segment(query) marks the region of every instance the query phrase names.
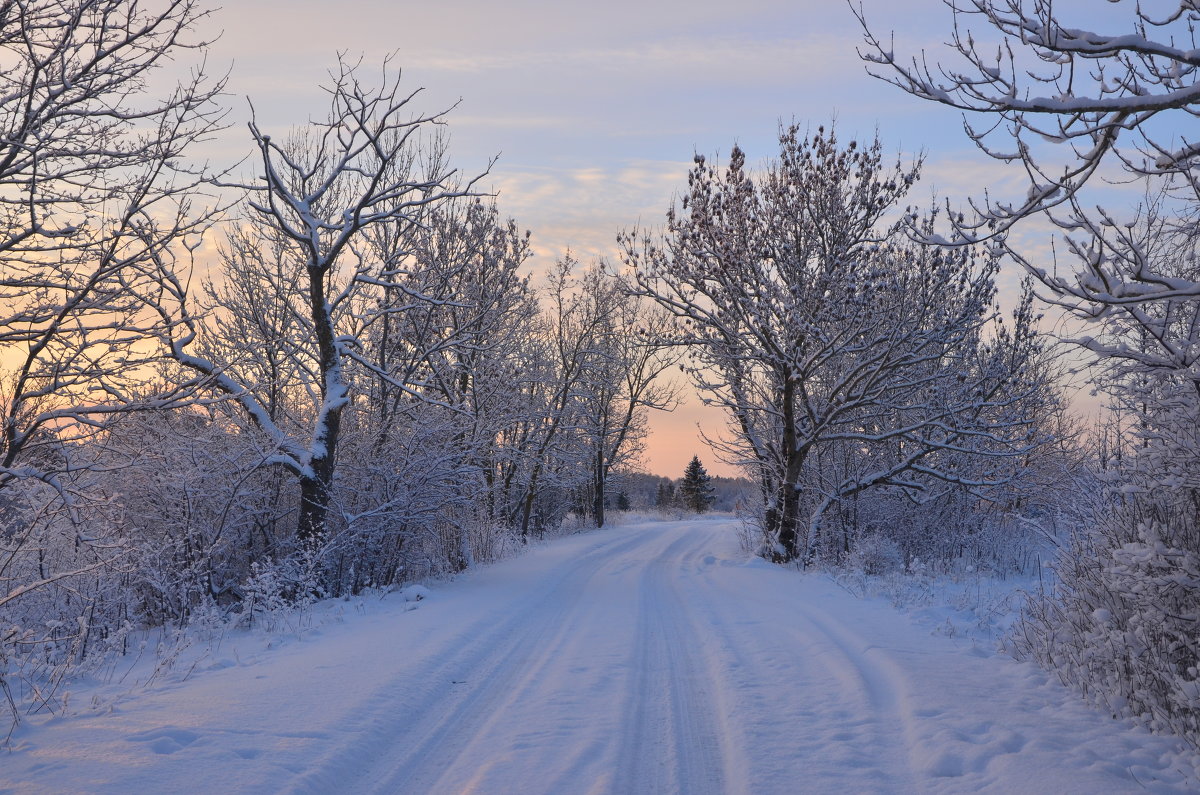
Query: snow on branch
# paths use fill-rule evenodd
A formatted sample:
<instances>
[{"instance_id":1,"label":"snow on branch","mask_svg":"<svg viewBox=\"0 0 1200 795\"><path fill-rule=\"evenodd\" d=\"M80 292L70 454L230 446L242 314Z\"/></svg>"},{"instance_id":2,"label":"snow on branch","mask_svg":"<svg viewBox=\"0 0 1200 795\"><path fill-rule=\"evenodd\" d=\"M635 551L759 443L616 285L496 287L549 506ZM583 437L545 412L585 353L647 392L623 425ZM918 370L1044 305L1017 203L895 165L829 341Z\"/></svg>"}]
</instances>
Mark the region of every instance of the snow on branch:
<instances>
[{"instance_id":1,"label":"snow on branch","mask_svg":"<svg viewBox=\"0 0 1200 795\"><path fill-rule=\"evenodd\" d=\"M1100 34L1065 23L1051 0L944 0L954 17L948 50L956 59L931 63L925 53L905 60L871 30L861 7L852 8L863 28L865 48L859 52L872 74L917 97L969 112L964 129L981 150L997 160L1022 163L1032 185L1029 195L1017 204L988 201L975 206L979 218L958 223L958 231L971 240L1005 231L1018 219L1066 203L1095 175L1102 161L1112 157L1133 173L1176 172L1191 178L1190 163L1196 152L1196 142L1156 140L1150 132L1152 118L1161 113L1181 113L1196 116L1200 111L1199 54L1194 35L1197 4L1184 0L1174 13L1154 19L1138 6L1132 10L1130 33ZM1058 168L1042 162L1048 146L1070 146L1068 162ZM996 35L999 43L983 45L969 26L977 21L990 43ZM971 118L978 114L998 116L998 121L977 126ZM1131 152L1120 149L1119 142L1132 136ZM992 144L997 137L1010 141L1004 145Z\"/></svg>"}]
</instances>

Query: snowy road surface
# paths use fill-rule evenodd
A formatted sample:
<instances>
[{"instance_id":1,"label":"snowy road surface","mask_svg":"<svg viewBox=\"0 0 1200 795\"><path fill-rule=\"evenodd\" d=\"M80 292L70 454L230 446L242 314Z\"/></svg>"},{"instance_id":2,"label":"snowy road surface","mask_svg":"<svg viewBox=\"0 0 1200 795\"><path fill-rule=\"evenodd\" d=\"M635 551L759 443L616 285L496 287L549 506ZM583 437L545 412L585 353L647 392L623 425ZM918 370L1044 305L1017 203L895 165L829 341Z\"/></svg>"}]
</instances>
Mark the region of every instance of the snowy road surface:
<instances>
[{"instance_id":1,"label":"snowy road surface","mask_svg":"<svg viewBox=\"0 0 1200 795\"><path fill-rule=\"evenodd\" d=\"M23 726L10 753L0 753L0 792L154 792L803 793L930 792L1095 793L1185 790L1175 745L1089 710L1035 669L929 632L878 601L859 601L822 576L805 576L744 560L731 521L634 524L569 538L439 586L413 611L395 595L346 608L345 617L267 651L262 636L227 637L184 678L131 694L104 715L86 709L87 691L73 695L75 716Z\"/></svg>"}]
</instances>

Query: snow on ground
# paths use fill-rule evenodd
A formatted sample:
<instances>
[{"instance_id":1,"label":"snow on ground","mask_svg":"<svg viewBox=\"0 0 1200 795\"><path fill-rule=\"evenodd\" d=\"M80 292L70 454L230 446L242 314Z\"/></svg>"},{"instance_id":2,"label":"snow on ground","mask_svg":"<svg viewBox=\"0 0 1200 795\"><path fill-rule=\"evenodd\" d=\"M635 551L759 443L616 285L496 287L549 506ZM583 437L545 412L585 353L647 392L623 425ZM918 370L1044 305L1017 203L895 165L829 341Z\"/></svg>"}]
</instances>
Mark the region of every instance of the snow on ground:
<instances>
[{"instance_id":1,"label":"snow on ground","mask_svg":"<svg viewBox=\"0 0 1200 795\"><path fill-rule=\"evenodd\" d=\"M884 575L868 576L856 571L838 570L827 574L850 593L863 598L878 598L886 601L917 623L927 626L935 634L966 641L987 650L993 650L1000 646L1018 618L1027 593L1046 587L1037 576L1000 577L967 569L961 572L929 574L922 570L913 573L895 572Z\"/></svg>"},{"instance_id":2,"label":"snow on ground","mask_svg":"<svg viewBox=\"0 0 1200 795\"><path fill-rule=\"evenodd\" d=\"M311 627L273 634L233 633L201 645L209 652L141 690L117 681L76 690L67 717L29 720L15 733L12 752L0 754L0 792L42 793L421 792L683 793L926 792L1100 793L1194 791L1196 759L1170 738L1157 737L1093 711L1042 671L994 653L974 639L949 636L877 599L860 599L825 575L804 575L747 559L738 550L735 522L695 520L640 523L567 538L430 589L321 605Z\"/></svg>"}]
</instances>

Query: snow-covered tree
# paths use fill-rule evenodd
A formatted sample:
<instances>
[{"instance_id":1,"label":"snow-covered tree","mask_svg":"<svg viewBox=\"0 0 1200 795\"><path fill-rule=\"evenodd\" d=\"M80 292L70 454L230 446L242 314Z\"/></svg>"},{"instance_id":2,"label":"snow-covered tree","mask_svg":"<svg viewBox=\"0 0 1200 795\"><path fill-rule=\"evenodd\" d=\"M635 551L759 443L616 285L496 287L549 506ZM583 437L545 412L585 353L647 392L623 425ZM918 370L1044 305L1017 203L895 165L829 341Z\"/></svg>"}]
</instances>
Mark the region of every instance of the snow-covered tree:
<instances>
[{"instance_id":1,"label":"snow-covered tree","mask_svg":"<svg viewBox=\"0 0 1200 795\"><path fill-rule=\"evenodd\" d=\"M1026 453L1037 441L1019 406L1041 385L1026 380L1026 363L1038 352L1027 322L1002 340L1006 350L989 350L996 261L986 251L910 244L884 218L909 191L921 166L885 168L881 143L841 145L833 132L820 129L810 138L793 125L780 133L780 157L757 176L746 169L744 154L736 147L724 173L698 155L681 208L670 211L663 239L626 235L622 240L640 293L656 300L680 321L668 339L693 351L692 375L708 401L727 410L732 434L723 449L731 461L749 467L762 485L765 508L762 531L778 557L787 559L814 554L824 514L843 500L864 491L890 487L921 501L947 487L984 488L1004 479L1003 468L987 464ZM851 463L836 477L814 475L836 450L853 451Z\"/></svg>"},{"instance_id":2,"label":"snow-covered tree","mask_svg":"<svg viewBox=\"0 0 1200 795\"><path fill-rule=\"evenodd\" d=\"M1015 247L1004 246L1046 289L1044 297L1082 320L1096 322L1097 332L1074 340L1101 359L1124 361L1147 371L1170 372L1200 388L1200 377L1195 372L1197 326L1186 321L1200 295L1200 278L1185 256L1197 235L1196 211L1200 206L1200 146L1180 127L1164 126L1167 117L1186 122L1200 113L1200 58L1193 44L1200 8L1194 0L1181 0L1174 9L1155 15L1134 4L1127 32L1092 33L1083 19L1066 20L1050 0L970 0L947 4L955 13L950 53L958 57L935 68L924 59L905 62L872 34L860 12L868 44L864 59L882 68L871 71L918 97L967 110L966 131L984 153L1006 163L1019 162L1029 177L1030 189L1023 202L976 201L977 217L954 216L955 226L968 237L996 234L1022 218L1065 205L1062 211L1045 215L1061 230L1076 266L1074 275L1058 272L1058 263L1036 261ZM1116 213L1080 200L1080 193L1104 162L1111 162L1134 178L1146 178L1148 198L1131 214ZM985 48L967 25L974 19L1001 45ZM1056 168L1054 158L1062 150L1064 162Z\"/></svg>"},{"instance_id":3,"label":"snow-covered tree","mask_svg":"<svg viewBox=\"0 0 1200 795\"><path fill-rule=\"evenodd\" d=\"M918 97L967 111L966 132L985 154L1006 163L1020 163L1031 185L1023 201L975 200L976 217L955 215L950 219L965 237L991 236L1043 210L1062 209L1045 215L1063 232L1067 250L1076 264L1075 274L1059 273L1058 263L1037 261L999 237L1000 244L1046 288L1043 297L1078 318L1096 323L1096 331L1074 340L1099 358L1156 372L1169 371L1200 388L1195 371L1197 326L1185 320L1200 295L1200 275L1173 252L1186 252L1197 235L1196 210L1200 205L1200 145L1168 120L1188 121L1200 112L1200 58L1192 45L1200 8L1194 0L1181 0L1175 8L1156 15L1135 4L1129 10L1129 30L1109 33L1092 32L1084 19L1066 19L1050 0L969 0L946 3L954 11L953 34L946 62L933 67L925 58L905 61L873 34L859 11L869 45L864 55L875 74ZM1147 200L1130 214L1094 207L1079 196L1105 161L1147 182ZM984 27L980 36L970 30L972 20ZM998 37L999 47L980 44Z\"/></svg>"},{"instance_id":4,"label":"snow-covered tree","mask_svg":"<svg viewBox=\"0 0 1200 795\"><path fill-rule=\"evenodd\" d=\"M662 333L670 323L670 316L656 305L627 291L620 281L598 265L583 274L578 286L580 295L602 319L591 348L586 354L580 404L581 415L578 429L590 468L587 510L596 526L604 525L607 487L613 472L636 462L646 433L647 413L652 410L672 410L676 401L676 388L663 374L678 363L680 353L662 342Z\"/></svg>"},{"instance_id":5,"label":"snow-covered tree","mask_svg":"<svg viewBox=\"0 0 1200 795\"><path fill-rule=\"evenodd\" d=\"M191 245L213 220L204 170L188 163L192 145L220 127L223 111L214 101L222 86L200 69L206 44L195 31L208 14L194 0L23 0L0 2L0 595L0 710L14 704L13 677L26 681L48 709L64 672L100 644L98 627L112 628L128 601L120 586L129 550L120 522L121 509L88 470L114 417L187 401L191 385L175 381L151 382L158 353L146 340L158 331L157 318L144 312L140 298L157 288L151 264ZM165 74L194 57L194 70L182 82L168 81Z\"/></svg>"},{"instance_id":6,"label":"snow-covered tree","mask_svg":"<svg viewBox=\"0 0 1200 795\"><path fill-rule=\"evenodd\" d=\"M477 557L469 536L475 526L508 527L512 512L508 494L513 457L505 445L506 435L529 415L523 384L530 352L539 350L541 325L535 293L522 269L529 254L528 236L519 232L514 221L502 219L495 205L474 198L445 203L410 233L397 286L380 299L407 309L386 314L368 336L363 354L373 362L373 370L357 370L362 386L350 416L355 437L342 492L359 531L394 537L381 546L410 544L420 536L458 536L450 545L452 568L461 568ZM386 380L373 373L388 372Z\"/></svg>"},{"instance_id":7,"label":"snow-covered tree","mask_svg":"<svg viewBox=\"0 0 1200 795\"><path fill-rule=\"evenodd\" d=\"M440 202L470 194L471 186L453 183L454 173L437 154L424 159L421 136L444 116L413 114L411 104L415 93L402 92L399 77L385 74L383 87L373 91L361 85L355 68L342 63L328 89L331 104L327 120L298 130L279 141L250 122L250 132L261 159L262 175L249 191L247 223L261 227L260 239L272 239L295 264L288 270L298 278L278 286L296 312L294 336L277 342L299 363L292 366L302 379L305 408L297 429L275 421L255 384L240 382L237 372L206 356L194 344L204 331L187 293L187 282L165 267L159 273L164 294L155 304L164 320L163 342L176 362L200 375L216 390L235 402L276 450L269 462L290 471L299 483L298 534L303 541L319 542L325 535L343 419L354 393L350 369L357 366L388 382L394 375L377 367L363 352L368 329L392 315L406 311L409 301L397 305L377 299L393 290L419 304L423 297L409 293L402 282L403 246L382 250L373 244L371 229L386 226L404 231Z\"/></svg>"},{"instance_id":8,"label":"snow-covered tree","mask_svg":"<svg viewBox=\"0 0 1200 795\"><path fill-rule=\"evenodd\" d=\"M140 389L141 369L155 354L142 343L151 331L136 296L155 287L145 263L195 237L211 220L198 189L205 177L185 160L190 146L219 126L223 111L212 101L222 87L197 68L185 82L152 90L164 67L195 51L199 62L205 45L192 31L207 14L192 0L145 3L135 0L28 0L0 3L0 261L0 487L19 477L50 477L70 465L62 451L47 452L64 439L92 432L106 415L172 401L170 393L152 400Z\"/></svg>"},{"instance_id":9,"label":"snow-covered tree","mask_svg":"<svg viewBox=\"0 0 1200 795\"><path fill-rule=\"evenodd\" d=\"M561 495L577 494L587 488L592 470L592 458L582 438L584 399L589 393L588 384L609 325L609 307L581 286L577 272L578 262L569 254L559 259L550 275L541 363L534 362L528 385L532 411L512 444L526 464L519 473L519 500L515 518L523 539L540 533L550 519L557 520L569 501Z\"/></svg>"},{"instance_id":10,"label":"snow-covered tree","mask_svg":"<svg viewBox=\"0 0 1200 795\"><path fill-rule=\"evenodd\" d=\"M1051 0L943 0L954 16L945 60L905 56L872 32L860 8L855 11L866 34L865 58L872 73L917 97L967 111L964 129L984 153L1005 163L1020 163L1030 180L1029 193L1015 201L984 199L975 204L979 217L961 219L960 228L991 234L1026 216L1070 202L1110 158L1134 174L1178 177L1194 197L1200 186L1193 167L1200 145L1181 129L1159 124L1159 116L1192 117L1200 105L1200 58L1195 47L1195 26L1200 16L1197 0L1180 0L1171 8L1149 11L1140 3L1114 2L1128 10L1128 29L1096 33L1081 5L1069 10ZM1149 270L1125 275L1152 292L1176 293L1182 285L1158 282ZM1060 149L1066 157L1055 161Z\"/></svg>"}]
</instances>

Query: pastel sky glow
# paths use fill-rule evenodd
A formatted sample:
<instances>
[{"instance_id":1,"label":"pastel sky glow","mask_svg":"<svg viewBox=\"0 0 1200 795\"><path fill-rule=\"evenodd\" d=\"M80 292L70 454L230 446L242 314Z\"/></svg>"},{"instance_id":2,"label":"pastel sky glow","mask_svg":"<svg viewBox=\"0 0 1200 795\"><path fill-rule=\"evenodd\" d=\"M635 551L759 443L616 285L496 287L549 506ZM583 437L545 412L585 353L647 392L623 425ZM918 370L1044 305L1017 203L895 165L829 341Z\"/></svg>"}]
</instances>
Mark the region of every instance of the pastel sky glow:
<instances>
[{"instance_id":1,"label":"pastel sky glow","mask_svg":"<svg viewBox=\"0 0 1200 795\"><path fill-rule=\"evenodd\" d=\"M248 152L249 97L264 131L280 130L324 114L325 100L319 88L340 51L363 59L363 77L372 78L389 53L412 88L425 87L417 108L430 112L460 102L449 118L451 160L467 174L479 173L492 156L500 156L487 181L505 213L533 232L534 268L544 269L569 248L582 260L615 255L615 234L624 227L659 225L676 192L684 186L693 152L723 156L736 141L753 160L774 155L779 121L818 125L835 118L842 138L880 136L891 151L927 153L926 175L914 198L976 196L984 185L1016 197L1024 194L1023 175L983 158L963 135L959 113L923 103L867 75L855 51L862 38L858 23L841 0L658 0L589 2L536 0L441 0L420 3L395 0L236 0L214 14L209 32L224 31L209 53L210 70L230 69L231 127L211 152L214 159L229 163ZM723 428L723 417L690 399L672 415L655 415L645 463L652 473L679 475L692 455L698 453L712 472L732 475L697 438L697 423L712 435ZM867 0L862 4L878 34L896 31L896 52L940 51L951 17L941 0ZM1010 270L1003 280L1009 293L1019 276Z\"/></svg>"}]
</instances>

